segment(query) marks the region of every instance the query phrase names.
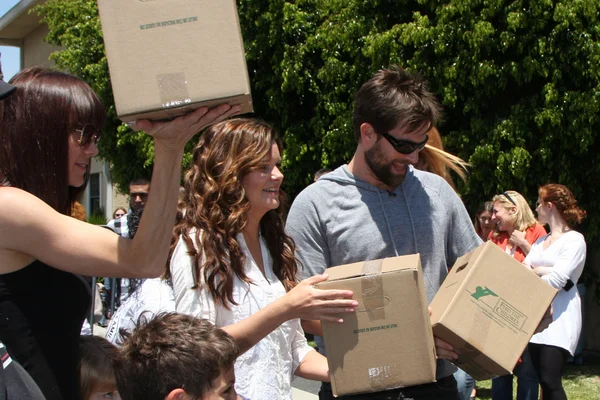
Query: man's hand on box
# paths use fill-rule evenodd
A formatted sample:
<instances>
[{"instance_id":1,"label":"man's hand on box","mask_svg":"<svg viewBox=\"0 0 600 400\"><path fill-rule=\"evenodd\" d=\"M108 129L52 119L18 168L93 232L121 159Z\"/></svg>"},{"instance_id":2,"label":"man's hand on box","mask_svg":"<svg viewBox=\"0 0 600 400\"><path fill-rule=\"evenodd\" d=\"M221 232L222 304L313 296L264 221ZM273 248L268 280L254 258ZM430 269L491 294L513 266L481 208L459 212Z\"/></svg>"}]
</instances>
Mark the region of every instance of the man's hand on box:
<instances>
[{"instance_id":1,"label":"man's hand on box","mask_svg":"<svg viewBox=\"0 0 600 400\"><path fill-rule=\"evenodd\" d=\"M436 349L437 357L439 359L446 359L452 361L456 361L459 357L458 353L455 352L453 346L449 343L444 340L434 336L434 340Z\"/></svg>"},{"instance_id":2,"label":"man's hand on box","mask_svg":"<svg viewBox=\"0 0 600 400\"><path fill-rule=\"evenodd\" d=\"M327 274L317 275L302 281L285 296L287 311L294 318L298 318L306 320L319 320L336 323L343 323L343 319L338 315L344 313L354 313L358 304L357 300L352 300L353 292L349 290L325 290L314 288L315 285L328 279Z\"/></svg>"},{"instance_id":3,"label":"man's hand on box","mask_svg":"<svg viewBox=\"0 0 600 400\"><path fill-rule=\"evenodd\" d=\"M534 334L537 333L541 332L547 328L553 320L553 309L552 304L551 304L546 311L540 323L536 329L534 333Z\"/></svg>"},{"instance_id":4,"label":"man's hand on box","mask_svg":"<svg viewBox=\"0 0 600 400\"><path fill-rule=\"evenodd\" d=\"M130 126L135 130L143 130L148 134L154 137L156 144L160 144L163 148L173 151L183 151L185 144L196 134L206 127L221 121L240 112L241 109L239 105L232 106L224 104L212 109L206 107L202 107L189 114L178 117L170 121L162 121L140 120Z\"/></svg>"}]
</instances>

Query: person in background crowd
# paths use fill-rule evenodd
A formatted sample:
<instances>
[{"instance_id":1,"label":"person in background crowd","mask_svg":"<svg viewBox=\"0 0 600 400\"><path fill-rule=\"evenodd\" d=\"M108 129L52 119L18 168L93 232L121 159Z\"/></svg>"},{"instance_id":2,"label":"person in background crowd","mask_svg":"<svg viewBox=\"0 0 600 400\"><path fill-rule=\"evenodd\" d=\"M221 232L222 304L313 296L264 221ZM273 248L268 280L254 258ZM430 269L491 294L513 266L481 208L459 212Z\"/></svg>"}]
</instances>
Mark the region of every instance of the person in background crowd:
<instances>
[{"instance_id":1,"label":"person in background crowd","mask_svg":"<svg viewBox=\"0 0 600 400\"><path fill-rule=\"evenodd\" d=\"M353 124L357 147L351 162L339 168L310 185L297 196L288 215L286 229L297 247L297 255L303 267L300 274L305 278L323 273L328 267L389 257L420 253L427 297L430 302L457 258L472 250L481 242L460 199L450 185L439 176L412 168L428 140L428 133L440 117L440 106L421 77L395 66L378 72L356 93ZM381 392L347 397L353 399L457 399L458 393L453 373L457 370L449 361L459 357L450 344L435 337L437 360L437 383L395 389ZM319 342L319 351L325 351L318 322L310 321L305 323ZM332 399L331 385L325 381L319 394L320 399Z\"/></svg>"},{"instance_id":2,"label":"person in background crowd","mask_svg":"<svg viewBox=\"0 0 600 400\"><path fill-rule=\"evenodd\" d=\"M150 181L145 178L137 178L130 182L129 189L129 197L130 211L108 222L107 226L122 237L133 238L134 233L131 232L132 227L137 227L141 218L148 196L150 189ZM103 327L107 327L108 323L107 319L112 318L112 313L119 307L121 303L126 301L129 297L141 283L139 280L123 278L104 277L104 290L102 293L102 300L105 311L97 325ZM116 215L119 209L115 210Z\"/></svg>"},{"instance_id":3,"label":"person in background crowd","mask_svg":"<svg viewBox=\"0 0 600 400\"><path fill-rule=\"evenodd\" d=\"M162 313L149 320L142 316L132 332L124 334L125 340L114 365L119 392L123 400L178 400L186 399L209 400L236 400L234 363L239 353L238 345L230 335L205 320L186 315L173 313Z\"/></svg>"},{"instance_id":4,"label":"person in background crowd","mask_svg":"<svg viewBox=\"0 0 600 400\"><path fill-rule=\"evenodd\" d=\"M179 206L179 219L175 226L170 263L167 273L173 284L177 312L205 319L228 332L238 343L241 354L236 362L236 391L244 397L251 399L292 399L291 379L295 375L310 379L329 379L326 359L309 347L300 324L300 318L321 318L341 324L340 314L353 312L358 303L350 298L353 292L344 290L319 290L312 286L325 280L326 276L317 276L297 284L297 268L293 243L285 233L281 215L280 188L283 178L279 168L281 162L280 145L276 131L266 123L250 119L233 119L210 127L203 135L195 148L192 163L184 178L185 196Z\"/></svg>"},{"instance_id":5,"label":"person in background crowd","mask_svg":"<svg viewBox=\"0 0 600 400\"><path fill-rule=\"evenodd\" d=\"M530 250L533 243L541 237L546 235L545 229L536 220L527 202L522 195L515 191L508 190L493 197L492 220L496 227L489 238L503 250L521 263ZM517 378L517 400L538 400L539 384L529 352L526 348L521 358L522 362L516 366L512 374L499 377L492 379L492 400L513 400L513 373Z\"/></svg>"},{"instance_id":6,"label":"person in background crowd","mask_svg":"<svg viewBox=\"0 0 600 400\"><path fill-rule=\"evenodd\" d=\"M495 224L492 220L493 202L488 200L487 202L481 203L479 207L477 208L474 220L474 226L476 231L479 236L483 241L487 241L491 234L494 229Z\"/></svg>"},{"instance_id":7,"label":"person in background crowd","mask_svg":"<svg viewBox=\"0 0 600 400\"><path fill-rule=\"evenodd\" d=\"M98 154L97 142L105 119L105 110L98 97L84 81L71 75L34 66L20 72L9 82L18 89L0 103L0 337L12 358L21 363L38 385L47 400L80 399L77 370L79 359L79 333L90 302L89 289L77 275L98 276L157 277L165 267L172 227L175 217L180 171L185 143L204 127L239 112L239 106L224 105L209 111L205 108L167 122L138 121L134 128L141 129L154 137L155 157L153 183L158 189L149 196L137 236L133 239L123 238L101 227L79 221L69 216L71 205L86 184L91 157Z\"/></svg>"},{"instance_id":8,"label":"person in background crowd","mask_svg":"<svg viewBox=\"0 0 600 400\"><path fill-rule=\"evenodd\" d=\"M332 170L328 168L322 168L317 171L314 176L314 182L315 182L322 176L328 173L332 172Z\"/></svg>"},{"instance_id":9,"label":"person in background crowd","mask_svg":"<svg viewBox=\"0 0 600 400\"><path fill-rule=\"evenodd\" d=\"M127 214L127 210L123 207L119 207L114 211L113 216L113 218L114 220L119 219L126 215Z\"/></svg>"},{"instance_id":10,"label":"person in background crowd","mask_svg":"<svg viewBox=\"0 0 600 400\"><path fill-rule=\"evenodd\" d=\"M562 383L562 377L569 354L574 355L582 325L581 301L577 285L585 264L586 256L586 244L583 235L573 230L574 226L579 224L586 215L585 211L578 207L577 201L572 193L566 186L558 184L548 184L539 188L536 209L540 223L547 224L550 229L550 233L538 239L523 262L546 282L559 291L552 303L553 312L552 321L547 329L533 336L528 346L533 364L541 385L543 400L567 400Z\"/></svg>"},{"instance_id":11,"label":"person in background crowd","mask_svg":"<svg viewBox=\"0 0 600 400\"><path fill-rule=\"evenodd\" d=\"M79 341L80 347L79 379L81 391L81 398L84 400L101 400L106 399L121 400L118 392L113 364L119 350L104 338L97 336L82 336Z\"/></svg>"}]
</instances>

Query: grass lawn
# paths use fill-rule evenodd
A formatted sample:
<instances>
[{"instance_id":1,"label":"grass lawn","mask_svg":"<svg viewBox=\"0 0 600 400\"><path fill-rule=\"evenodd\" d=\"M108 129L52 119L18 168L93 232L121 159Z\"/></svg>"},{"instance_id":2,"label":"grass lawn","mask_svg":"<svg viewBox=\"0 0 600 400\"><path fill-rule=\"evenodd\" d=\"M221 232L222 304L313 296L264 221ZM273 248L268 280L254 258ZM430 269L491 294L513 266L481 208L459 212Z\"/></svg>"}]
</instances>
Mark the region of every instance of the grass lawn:
<instances>
[{"instance_id":1,"label":"grass lawn","mask_svg":"<svg viewBox=\"0 0 600 400\"><path fill-rule=\"evenodd\" d=\"M584 359L584 365L576 365L568 364L563 379L563 385L569 400L600 400L600 355L590 355ZM491 380L485 381L477 382L477 399L491 400ZM515 379L513 392L516 394L516 381Z\"/></svg>"}]
</instances>

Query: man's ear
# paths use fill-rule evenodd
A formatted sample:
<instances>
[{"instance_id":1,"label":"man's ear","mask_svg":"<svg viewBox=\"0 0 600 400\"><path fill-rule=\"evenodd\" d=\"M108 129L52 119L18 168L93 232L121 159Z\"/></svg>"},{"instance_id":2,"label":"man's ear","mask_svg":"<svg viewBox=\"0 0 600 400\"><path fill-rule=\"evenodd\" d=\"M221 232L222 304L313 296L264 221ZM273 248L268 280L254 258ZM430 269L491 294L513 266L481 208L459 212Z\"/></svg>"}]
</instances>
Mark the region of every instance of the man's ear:
<instances>
[{"instance_id":1,"label":"man's ear","mask_svg":"<svg viewBox=\"0 0 600 400\"><path fill-rule=\"evenodd\" d=\"M189 397L182 388L178 388L173 390L165 397L165 400L187 400L190 398Z\"/></svg>"},{"instance_id":2,"label":"man's ear","mask_svg":"<svg viewBox=\"0 0 600 400\"><path fill-rule=\"evenodd\" d=\"M377 140L377 134L375 131L374 127L370 124L365 122L360 125L361 138L361 142L365 145L366 148L370 148Z\"/></svg>"}]
</instances>

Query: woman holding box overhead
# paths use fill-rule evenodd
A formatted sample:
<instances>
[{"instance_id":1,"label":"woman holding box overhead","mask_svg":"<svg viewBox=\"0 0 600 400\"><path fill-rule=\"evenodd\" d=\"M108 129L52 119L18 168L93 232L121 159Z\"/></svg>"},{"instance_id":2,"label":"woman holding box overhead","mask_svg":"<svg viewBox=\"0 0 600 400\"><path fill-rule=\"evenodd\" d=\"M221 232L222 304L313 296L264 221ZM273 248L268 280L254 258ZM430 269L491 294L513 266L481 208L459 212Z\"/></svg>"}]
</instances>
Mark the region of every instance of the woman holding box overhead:
<instances>
[{"instance_id":1,"label":"woman holding box overhead","mask_svg":"<svg viewBox=\"0 0 600 400\"><path fill-rule=\"evenodd\" d=\"M177 311L208 320L235 337L242 353L235 364L236 390L242 397L252 399L291 399L291 383L293 375L320 380L329 380L326 359L308 346L299 319L322 319L340 323L339 313L354 312L357 302L350 299L352 292L345 290L317 290L313 285L325 280L326 276L316 276L296 284L297 265L294 254L294 244L286 234L281 216L282 209L279 194L283 176L279 168L281 161L280 146L276 132L264 122L247 119L234 119L212 126L201 138L195 150L192 165L185 175L184 182L185 193L180 203L180 220L175 226L169 274L173 285Z\"/></svg>"},{"instance_id":2,"label":"woman holding box overhead","mask_svg":"<svg viewBox=\"0 0 600 400\"><path fill-rule=\"evenodd\" d=\"M98 154L97 144L105 118L105 110L98 97L84 81L67 74L36 67L19 72L10 82L18 89L0 104L0 339L5 345L11 357L22 364L39 386L47 400L80 399L77 374L79 333L90 303L89 287L79 274L90 276L150 277L159 275L167 258L172 224L175 218L182 157L186 142L201 129L238 111L238 107L222 106L210 111L205 108L169 122L140 121L136 126L154 137L155 161L151 193L135 239L122 238L105 229L69 217L70 208L78 193L84 189L89 172L90 158Z\"/></svg>"},{"instance_id":3,"label":"woman holding box overhead","mask_svg":"<svg viewBox=\"0 0 600 400\"><path fill-rule=\"evenodd\" d=\"M495 225L494 231L490 234L490 239L497 245L521 263L530 250L532 243L546 234L545 229L536 220L531 209L522 195L515 191L510 190L493 197L492 221ZM521 357L522 362L515 367L514 373L517 377L517 400L538 400L539 384L527 348ZM492 379L492 400L513 400L513 374Z\"/></svg>"},{"instance_id":4,"label":"woman holding box overhead","mask_svg":"<svg viewBox=\"0 0 600 400\"><path fill-rule=\"evenodd\" d=\"M547 329L533 336L528 347L542 388L543 400L567 400L562 383L562 376L569 354L574 356L582 325L581 300L576 285L583 270L586 258L586 245L584 237L572 229L586 216L586 212L578 207L576 199L567 187L557 184L548 184L539 188L536 210L540 222L550 226L550 234L544 236L535 242L524 262L528 266L547 283L559 290L552 304L553 310L553 321Z\"/></svg>"}]
</instances>

